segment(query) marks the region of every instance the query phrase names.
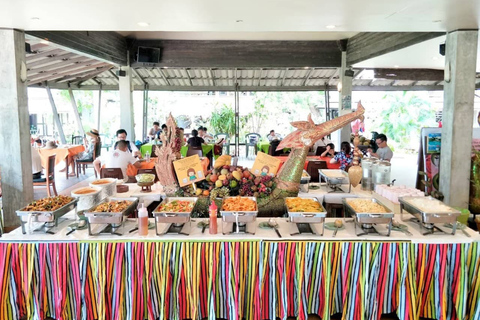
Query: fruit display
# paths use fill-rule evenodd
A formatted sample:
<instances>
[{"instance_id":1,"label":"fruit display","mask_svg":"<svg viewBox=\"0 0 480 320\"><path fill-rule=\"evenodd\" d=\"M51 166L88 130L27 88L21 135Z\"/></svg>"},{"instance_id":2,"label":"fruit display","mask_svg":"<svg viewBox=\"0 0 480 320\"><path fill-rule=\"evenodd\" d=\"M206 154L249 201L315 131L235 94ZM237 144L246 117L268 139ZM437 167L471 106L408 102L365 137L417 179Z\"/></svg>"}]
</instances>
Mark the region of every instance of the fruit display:
<instances>
[{"instance_id":1,"label":"fruit display","mask_svg":"<svg viewBox=\"0 0 480 320\"><path fill-rule=\"evenodd\" d=\"M111 201L103 203L97 206L92 212L111 212L116 213L125 211L132 203L132 201L123 200L121 201Z\"/></svg>"},{"instance_id":2,"label":"fruit display","mask_svg":"<svg viewBox=\"0 0 480 320\"><path fill-rule=\"evenodd\" d=\"M182 213L191 212L193 208L195 205L195 203L191 201L175 200L170 202L162 204L160 206L156 212L173 212Z\"/></svg>"},{"instance_id":3,"label":"fruit display","mask_svg":"<svg viewBox=\"0 0 480 320\"><path fill-rule=\"evenodd\" d=\"M229 196L253 196L261 198L270 195L275 186L273 177L271 176L255 177L248 169L237 166L237 167L226 165L214 169L206 174L206 179L196 183L196 189L191 185L183 187L179 195L182 196L189 196L210 197L211 199L222 198Z\"/></svg>"},{"instance_id":4,"label":"fruit display","mask_svg":"<svg viewBox=\"0 0 480 320\"><path fill-rule=\"evenodd\" d=\"M45 198L38 200L34 201L28 205L22 210L24 211L54 211L66 205L74 200L74 198L68 196L64 196L60 195L60 196Z\"/></svg>"},{"instance_id":5,"label":"fruit display","mask_svg":"<svg viewBox=\"0 0 480 320\"><path fill-rule=\"evenodd\" d=\"M289 212L323 212L322 208L318 201L312 200L314 199L302 198L297 197L295 198L287 198L286 200L286 204Z\"/></svg>"},{"instance_id":6,"label":"fruit display","mask_svg":"<svg viewBox=\"0 0 480 320\"><path fill-rule=\"evenodd\" d=\"M370 140L363 136L359 135L359 146L370 146L371 142ZM353 143L355 138L355 135L356 134L352 133L350 138L350 142Z\"/></svg>"}]
</instances>

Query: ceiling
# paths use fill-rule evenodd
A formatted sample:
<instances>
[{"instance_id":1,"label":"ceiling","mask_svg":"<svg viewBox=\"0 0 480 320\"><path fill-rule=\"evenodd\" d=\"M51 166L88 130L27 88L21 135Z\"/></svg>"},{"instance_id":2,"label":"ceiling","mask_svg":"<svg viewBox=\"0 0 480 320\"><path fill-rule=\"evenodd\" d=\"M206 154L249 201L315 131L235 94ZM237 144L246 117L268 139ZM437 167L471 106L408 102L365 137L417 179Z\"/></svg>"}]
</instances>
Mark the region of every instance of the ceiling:
<instances>
[{"instance_id":1,"label":"ceiling","mask_svg":"<svg viewBox=\"0 0 480 320\"><path fill-rule=\"evenodd\" d=\"M121 0L90 0L74 1L54 0L43 1L33 0L12 1L8 0L0 0L0 27L13 28L28 30L82 30L115 31L210 32L234 32L245 40L258 38L253 32L264 32L263 37L275 36L268 33L286 32L285 36L291 36L289 32L321 32L332 31L325 27L334 24L336 32L413 31L448 31L458 29L478 28L480 20L480 0L399 0L395 1L375 0L360 1L356 0L293 0L247 0L241 1L199 0L166 1L144 0L131 1ZM139 21L150 24L145 27L139 26ZM330 37L331 33L324 36Z\"/></svg>"}]
</instances>

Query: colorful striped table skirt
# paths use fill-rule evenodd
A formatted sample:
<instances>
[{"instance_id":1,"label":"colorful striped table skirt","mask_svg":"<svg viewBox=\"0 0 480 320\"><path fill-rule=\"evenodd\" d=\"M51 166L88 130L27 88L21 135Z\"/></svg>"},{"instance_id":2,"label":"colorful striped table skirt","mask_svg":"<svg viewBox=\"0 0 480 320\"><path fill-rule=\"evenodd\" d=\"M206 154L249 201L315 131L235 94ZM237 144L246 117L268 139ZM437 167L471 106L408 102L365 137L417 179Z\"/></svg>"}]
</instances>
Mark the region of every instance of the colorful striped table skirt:
<instances>
[{"instance_id":1,"label":"colorful striped table skirt","mask_svg":"<svg viewBox=\"0 0 480 320\"><path fill-rule=\"evenodd\" d=\"M343 312L343 319L379 319L382 313L396 312L401 320L416 319L423 317L441 319L480 319L480 247L478 243L466 244L422 244L386 242L269 242L265 241L243 242L120 242L59 243L0 243L0 319L16 319L26 315L28 319L43 319L47 316L59 319L177 319L225 318L230 319L284 319L291 315L305 320L308 314L317 314L328 320L331 314Z\"/></svg>"}]
</instances>

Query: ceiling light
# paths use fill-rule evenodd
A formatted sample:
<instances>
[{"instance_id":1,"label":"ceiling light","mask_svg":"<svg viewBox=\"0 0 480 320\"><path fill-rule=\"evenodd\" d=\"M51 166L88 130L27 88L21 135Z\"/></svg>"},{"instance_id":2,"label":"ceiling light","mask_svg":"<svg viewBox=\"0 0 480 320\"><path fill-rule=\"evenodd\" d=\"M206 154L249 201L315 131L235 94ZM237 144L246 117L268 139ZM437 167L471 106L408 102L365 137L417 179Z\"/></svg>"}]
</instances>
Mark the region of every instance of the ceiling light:
<instances>
[{"instance_id":1,"label":"ceiling light","mask_svg":"<svg viewBox=\"0 0 480 320\"><path fill-rule=\"evenodd\" d=\"M326 28L329 29L334 29L337 27L334 25L327 25Z\"/></svg>"},{"instance_id":2,"label":"ceiling light","mask_svg":"<svg viewBox=\"0 0 480 320\"><path fill-rule=\"evenodd\" d=\"M148 27L150 24L147 22L138 22L137 25L141 27Z\"/></svg>"},{"instance_id":3,"label":"ceiling light","mask_svg":"<svg viewBox=\"0 0 480 320\"><path fill-rule=\"evenodd\" d=\"M48 46L49 42L47 39L43 39L39 41L41 42L39 43L46 44L47 44Z\"/></svg>"},{"instance_id":4,"label":"ceiling light","mask_svg":"<svg viewBox=\"0 0 480 320\"><path fill-rule=\"evenodd\" d=\"M340 92L341 92L343 87L342 82L338 82L337 87L337 91Z\"/></svg>"},{"instance_id":5,"label":"ceiling light","mask_svg":"<svg viewBox=\"0 0 480 320\"><path fill-rule=\"evenodd\" d=\"M243 23L243 20L237 20L234 22L239 23Z\"/></svg>"},{"instance_id":6,"label":"ceiling light","mask_svg":"<svg viewBox=\"0 0 480 320\"><path fill-rule=\"evenodd\" d=\"M395 65L394 68L399 68L399 66L397 65Z\"/></svg>"}]
</instances>

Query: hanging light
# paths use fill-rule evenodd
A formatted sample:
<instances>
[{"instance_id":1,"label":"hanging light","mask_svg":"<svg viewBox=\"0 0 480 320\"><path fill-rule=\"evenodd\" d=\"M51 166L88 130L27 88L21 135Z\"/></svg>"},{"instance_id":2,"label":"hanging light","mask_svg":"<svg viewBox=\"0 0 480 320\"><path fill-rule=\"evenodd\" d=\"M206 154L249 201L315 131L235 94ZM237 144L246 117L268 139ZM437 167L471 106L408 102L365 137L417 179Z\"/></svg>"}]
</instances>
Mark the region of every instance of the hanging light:
<instances>
[{"instance_id":1,"label":"hanging light","mask_svg":"<svg viewBox=\"0 0 480 320\"><path fill-rule=\"evenodd\" d=\"M343 88L341 80L339 83L338 81L337 88L338 92L341 92L342 90L342 86Z\"/></svg>"}]
</instances>

